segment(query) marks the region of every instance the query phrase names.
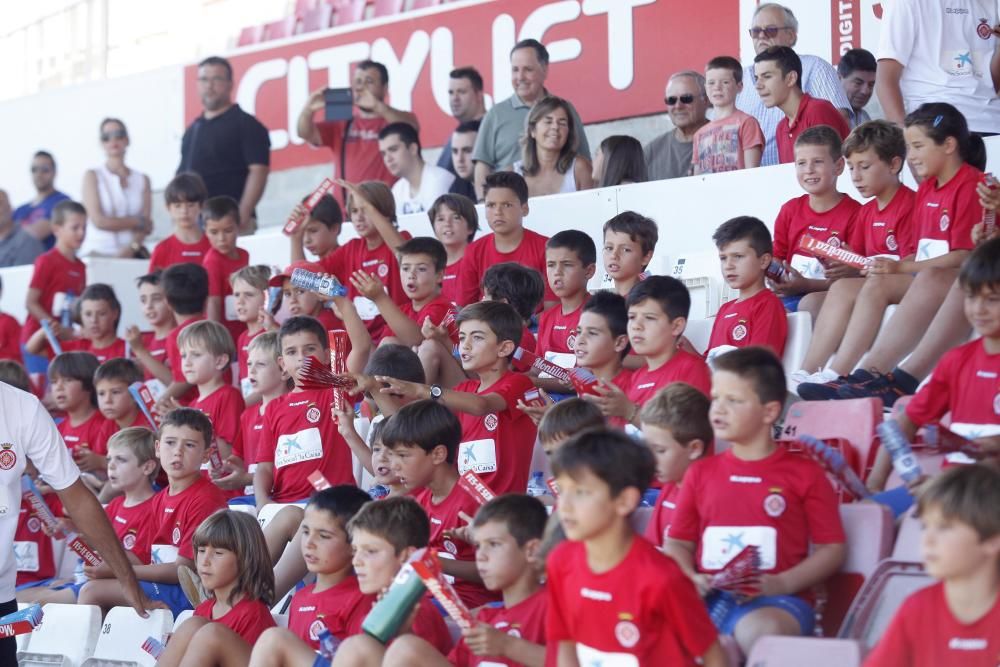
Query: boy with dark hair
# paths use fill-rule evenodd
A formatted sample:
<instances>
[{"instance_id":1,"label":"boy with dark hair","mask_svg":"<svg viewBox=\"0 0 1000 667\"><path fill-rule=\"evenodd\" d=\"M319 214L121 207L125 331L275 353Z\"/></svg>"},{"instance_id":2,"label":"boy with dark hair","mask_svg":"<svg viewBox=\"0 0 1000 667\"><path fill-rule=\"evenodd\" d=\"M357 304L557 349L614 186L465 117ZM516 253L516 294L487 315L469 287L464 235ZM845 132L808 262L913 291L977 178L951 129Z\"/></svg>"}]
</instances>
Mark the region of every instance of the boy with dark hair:
<instances>
[{"instance_id":1,"label":"boy with dark hair","mask_svg":"<svg viewBox=\"0 0 1000 667\"><path fill-rule=\"evenodd\" d=\"M206 462L213 435L212 423L203 412L191 408L177 408L163 417L156 446L156 453L170 484L154 497L150 516L154 518L151 541L152 563L148 565L135 565L134 569L144 591L150 599L165 603L175 615L192 607L178 584L178 567L195 568L192 540L195 531L205 518L226 506L222 493L200 474L201 463ZM91 569L88 575L92 579L80 590L79 604L95 604L106 610L126 603L120 585L105 565Z\"/></svg>"},{"instance_id":2,"label":"boy with dark hair","mask_svg":"<svg viewBox=\"0 0 1000 667\"><path fill-rule=\"evenodd\" d=\"M550 406L544 413L538 424L538 440L547 456L552 456L557 449L574 435L579 432L593 428L603 428L606 424L605 420L599 409L594 404L577 397L560 401Z\"/></svg>"},{"instance_id":3,"label":"boy with dark hair","mask_svg":"<svg viewBox=\"0 0 1000 667\"><path fill-rule=\"evenodd\" d=\"M483 505L476 514L470 531L476 547L477 568L488 588L503 593L502 607L483 607L476 612L476 625L462 632L463 637L446 657L424 640L411 634L401 637L388 651L383 664L387 667L470 667L493 664L497 658L519 664L540 667L545 663L545 633L546 591L539 581L541 563L537 556L547 518L544 506L536 499L523 495L510 494L496 498Z\"/></svg>"},{"instance_id":4,"label":"boy with dark hair","mask_svg":"<svg viewBox=\"0 0 1000 667\"><path fill-rule=\"evenodd\" d=\"M625 298L633 287L642 279L642 275L652 258L658 239L658 229L656 223L651 219L632 211L626 211L607 221L603 227L603 263L606 274L613 282L613 290Z\"/></svg>"},{"instance_id":5,"label":"boy with dark hair","mask_svg":"<svg viewBox=\"0 0 1000 667\"><path fill-rule=\"evenodd\" d=\"M209 295L206 304L206 319L222 323L236 342L246 327L238 318L230 277L235 272L249 265L249 253L236 245L240 227L239 203L231 197L223 195L207 199L204 204L203 215L205 234L211 244L201 263L209 275Z\"/></svg>"},{"instance_id":6,"label":"boy with dark hair","mask_svg":"<svg viewBox=\"0 0 1000 667\"><path fill-rule=\"evenodd\" d=\"M828 101L814 97L802 91L802 61L790 46L772 46L757 54L754 60L755 87L766 108L778 107L785 116L778 124L775 134L780 163L798 161L793 152L793 148L799 135L808 128L824 125L835 131L843 140L851 131L843 115Z\"/></svg>"},{"instance_id":7,"label":"boy with dark hair","mask_svg":"<svg viewBox=\"0 0 1000 667\"><path fill-rule=\"evenodd\" d=\"M85 482L93 489L99 490L104 481L107 464L106 457L106 441L110 435L108 422L97 409L98 401L93 378L99 365L97 358L88 352L66 352L55 357L49 366L48 373L52 399L56 408L65 412L67 416L56 426L74 460L83 472L92 474L85 477Z\"/></svg>"},{"instance_id":8,"label":"boy with dark hair","mask_svg":"<svg viewBox=\"0 0 1000 667\"><path fill-rule=\"evenodd\" d=\"M447 251L447 264L442 276L441 294L456 304L459 297L459 284L461 269L468 245L472 243L480 228L478 214L473 200L468 197L455 194L445 194L438 198L427 213L436 237L441 241Z\"/></svg>"},{"instance_id":9,"label":"boy with dark hair","mask_svg":"<svg viewBox=\"0 0 1000 667\"><path fill-rule=\"evenodd\" d=\"M545 282L541 274L532 269L513 262L506 262L489 267L483 276L482 299L488 301L497 301L511 305L521 317L524 324L518 346L533 353L537 350L537 340L529 328L532 317L541 303L545 289ZM518 372L528 372L529 366L525 363L515 360L511 367Z\"/></svg>"},{"instance_id":10,"label":"boy with dark hair","mask_svg":"<svg viewBox=\"0 0 1000 667\"><path fill-rule=\"evenodd\" d=\"M687 470L664 548L705 595L709 593L711 577L750 544L760 549L761 569L760 595L742 603L726 592L712 591L706 602L720 632L734 635L744 654L749 654L754 643L763 634L812 636L815 619L811 589L839 570L847 554L837 497L822 468L813 461L793 453L775 443L772 428L781 415L786 394L784 370L774 353L762 347L746 347L718 356L715 362L710 415L715 438L731 442L731 450L696 462Z\"/></svg>"},{"instance_id":11,"label":"boy with dark hair","mask_svg":"<svg viewBox=\"0 0 1000 667\"><path fill-rule=\"evenodd\" d=\"M429 210L438 196L448 193L455 179L455 175L440 166L424 162L418 132L412 125L404 122L390 123L379 132L379 151L388 170L397 179L392 188L392 193L395 200L397 215L423 212Z\"/></svg>"},{"instance_id":12,"label":"boy with dark hair","mask_svg":"<svg viewBox=\"0 0 1000 667\"><path fill-rule=\"evenodd\" d=\"M940 665L988 666L994 664L1000 652L1000 514L1000 472L993 464L952 467L936 478L921 492L918 508L923 529L922 548L925 571L938 582L913 593L902 603L878 643L865 661L865 667L928 667Z\"/></svg>"},{"instance_id":13,"label":"boy with dark hair","mask_svg":"<svg viewBox=\"0 0 1000 667\"><path fill-rule=\"evenodd\" d=\"M787 274L779 281L772 281L772 288L784 303L788 311L806 310L812 313L817 312L831 281L844 275L843 271L828 270L820 260L810 252L799 248L800 239L806 235L838 247L849 242L854 234L855 219L861 204L837 190L837 180L844 168L841 138L830 127L818 126L805 130L797 139L794 147L796 179L806 193L783 204L774 222L773 257L783 264Z\"/></svg>"},{"instance_id":14,"label":"boy with dark hair","mask_svg":"<svg viewBox=\"0 0 1000 667\"><path fill-rule=\"evenodd\" d=\"M161 414L166 412L170 403L168 399L175 399L182 403L195 399L194 387L184 379L180 350L177 341L180 334L188 325L205 319L205 305L208 294L208 274L200 264L186 262L171 266L163 272L161 279L166 300L174 312L177 324L166 338L167 360L173 379L158 402L157 411Z\"/></svg>"},{"instance_id":15,"label":"boy with dark hair","mask_svg":"<svg viewBox=\"0 0 1000 667\"><path fill-rule=\"evenodd\" d=\"M705 609L699 603L696 589L686 580L678 565L632 531L629 520L652 479L654 460L648 449L617 430L594 430L577 435L557 451L552 462L560 492L558 517L569 540L556 547L547 560L549 599L546 636L558 665L601 663L611 660L624 664L694 665L697 658L707 667L719 667L728 664Z\"/></svg>"},{"instance_id":16,"label":"boy with dark hair","mask_svg":"<svg viewBox=\"0 0 1000 667\"><path fill-rule=\"evenodd\" d=\"M713 111L712 120L698 130L694 135L692 149L692 174L716 173L760 166L764 143L764 137L759 124L754 117L736 108L736 97L743 89L743 67L738 60L730 56L718 56L710 60L705 67L705 90Z\"/></svg>"},{"instance_id":17,"label":"boy with dark hair","mask_svg":"<svg viewBox=\"0 0 1000 667\"><path fill-rule=\"evenodd\" d=\"M479 301L482 296L481 288L483 276L488 268L502 262L514 262L535 270L541 275L545 274L545 245L548 238L524 227L523 220L529 213L527 185L523 177L513 172L502 171L490 174L486 179L485 190L485 208L487 221L492 233L475 240L466 249L460 280L459 305L467 305ZM544 298L546 307L555 304L556 296L546 287Z\"/></svg>"},{"instance_id":18,"label":"boy with dark hair","mask_svg":"<svg viewBox=\"0 0 1000 667\"><path fill-rule=\"evenodd\" d=\"M131 384L142 381L142 371L134 361L121 358L107 360L97 368L93 376L93 380L97 394L98 406L102 414L109 423L109 432L114 432L131 427L142 427L152 430L153 426L139 409L128 388Z\"/></svg>"},{"instance_id":19,"label":"boy with dark hair","mask_svg":"<svg viewBox=\"0 0 1000 667\"><path fill-rule=\"evenodd\" d=\"M312 210L308 211L303 204L312 195L308 193L292 212L293 217L305 220L290 237L290 256L292 262L306 260L305 250L317 257L320 262L339 247L338 239L344 220L343 212L340 205L332 195L324 195Z\"/></svg>"},{"instance_id":20,"label":"boy with dark hair","mask_svg":"<svg viewBox=\"0 0 1000 667\"><path fill-rule=\"evenodd\" d=\"M690 465L710 452L713 436L709 413L710 401L704 394L684 382L675 382L659 391L642 409L639 415L643 439L653 454L656 462L656 479L663 484L643 536L660 549L665 543L684 476Z\"/></svg>"},{"instance_id":21,"label":"boy with dark hair","mask_svg":"<svg viewBox=\"0 0 1000 667\"><path fill-rule=\"evenodd\" d=\"M167 364L167 345L170 333L176 326L175 314L167 301L162 281L162 272L156 271L139 277L136 281L140 304L145 318L152 328L150 332L141 332L138 326L134 325L127 327L124 336L136 360L143 368L145 381L150 382L151 391L155 386L154 396L160 394L171 381L171 371Z\"/></svg>"},{"instance_id":22,"label":"boy with dark hair","mask_svg":"<svg viewBox=\"0 0 1000 667\"><path fill-rule=\"evenodd\" d=\"M568 369L575 365L574 347L581 310L588 297L587 286L596 271L596 246L589 235L579 230L563 230L551 237L546 244L546 277L549 288L559 300L558 304L542 312L539 318L537 352L548 360Z\"/></svg>"},{"instance_id":23,"label":"boy with dark hair","mask_svg":"<svg viewBox=\"0 0 1000 667\"><path fill-rule=\"evenodd\" d=\"M175 176L168 184L164 192L165 203L173 226L172 234L156 244L151 253L149 271L164 270L176 264L187 263L201 264L211 246L207 237L203 234L199 224L201 209L209 194L203 180L198 174L191 172L184 172Z\"/></svg>"},{"instance_id":24,"label":"boy with dark hair","mask_svg":"<svg viewBox=\"0 0 1000 667\"><path fill-rule=\"evenodd\" d=\"M850 126L852 130L871 120L870 116L864 109L870 100L873 93L876 79L877 61L872 53L862 48L854 48L843 53L837 66L837 71L842 85L851 107L851 114Z\"/></svg>"},{"instance_id":25,"label":"boy with dark hair","mask_svg":"<svg viewBox=\"0 0 1000 667\"><path fill-rule=\"evenodd\" d=\"M761 220L750 216L740 216L724 222L712 235L719 252L719 258L723 277L729 288L740 291L737 299L726 302L720 308L715 318L706 354L709 359L726 349L756 345L767 346L780 357L783 353L787 335L787 317L783 304L765 284L765 274L772 260L773 249L769 230Z\"/></svg>"},{"instance_id":26,"label":"boy with dark hair","mask_svg":"<svg viewBox=\"0 0 1000 667\"><path fill-rule=\"evenodd\" d=\"M451 410L432 399L416 401L405 406L387 420L381 434L382 444L391 452L392 469L410 494L429 515L432 527L428 547L434 551L449 554L442 562L442 571L455 578L455 590L470 609L495 601L496 597L484 588L476 568L476 554L471 543L454 537L453 533L467 524L461 515L472 516L477 510L477 501L458 484L459 475L455 464L462 435L462 425Z\"/></svg>"}]
</instances>

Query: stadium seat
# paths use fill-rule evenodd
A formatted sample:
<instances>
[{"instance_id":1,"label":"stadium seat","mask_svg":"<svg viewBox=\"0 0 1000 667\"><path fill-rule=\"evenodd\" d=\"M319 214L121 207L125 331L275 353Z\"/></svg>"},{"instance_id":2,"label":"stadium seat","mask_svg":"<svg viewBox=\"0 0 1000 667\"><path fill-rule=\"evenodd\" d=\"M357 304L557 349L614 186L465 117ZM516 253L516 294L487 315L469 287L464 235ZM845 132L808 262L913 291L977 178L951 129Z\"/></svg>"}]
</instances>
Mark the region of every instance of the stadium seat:
<instances>
[{"instance_id":1,"label":"stadium seat","mask_svg":"<svg viewBox=\"0 0 1000 667\"><path fill-rule=\"evenodd\" d=\"M922 534L921 522L915 516L915 507L911 507L901 518L892 553L892 559L898 561L915 562L921 562L921 555L920 546Z\"/></svg>"},{"instance_id":2,"label":"stadium seat","mask_svg":"<svg viewBox=\"0 0 1000 667\"><path fill-rule=\"evenodd\" d=\"M316 8L317 4L317 0L295 0L295 16L302 18L310 11ZM320 4L325 4L321 2Z\"/></svg>"},{"instance_id":3,"label":"stadium seat","mask_svg":"<svg viewBox=\"0 0 1000 667\"><path fill-rule=\"evenodd\" d=\"M257 517L259 523L262 529L266 527L268 523L272 520L281 509L289 505L289 503L270 503L262 507Z\"/></svg>"},{"instance_id":4,"label":"stadium seat","mask_svg":"<svg viewBox=\"0 0 1000 667\"><path fill-rule=\"evenodd\" d=\"M835 636L853 600L863 586L872 576L881 561L889 556L892 549L894 525L891 513L887 507L873 503L855 503L840 505L840 514L846 535L847 557L842 569L827 581L825 587L825 602L822 614L822 623L825 636Z\"/></svg>"},{"instance_id":5,"label":"stadium seat","mask_svg":"<svg viewBox=\"0 0 1000 667\"><path fill-rule=\"evenodd\" d=\"M237 47L248 46L258 43L262 40L263 26L250 26L242 29L239 34L237 41Z\"/></svg>"},{"instance_id":6,"label":"stadium seat","mask_svg":"<svg viewBox=\"0 0 1000 667\"><path fill-rule=\"evenodd\" d=\"M695 252L676 257L668 271L663 273L679 279L687 286L691 296L691 304L689 319L700 319L714 316L721 304L736 296L721 279L718 256L716 252Z\"/></svg>"},{"instance_id":7,"label":"stadium seat","mask_svg":"<svg viewBox=\"0 0 1000 667\"><path fill-rule=\"evenodd\" d=\"M444 4L444 0L414 0L410 8L412 10L413 10L437 6Z\"/></svg>"},{"instance_id":8,"label":"stadium seat","mask_svg":"<svg viewBox=\"0 0 1000 667\"><path fill-rule=\"evenodd\" d=\"M125 665L139 667L152 667L157 663L154 657L142 650L141 645L148 636L163 642L172 630L173 618L170 611L163 609L150 610L148 618L142 619L131 607L114 607L105 617L93 656L83 662L83 667L110 667L114 665Z\"/></svg>"},{"instance_id":9,"label":"stadium seat","mask_svg":"<svg viewBox=\"0 0 1000 667\"><path fill-rule=\"evenodd\" d=\"M367 5L367 0L336 0L332 4L334 10L333 25L344 25L358 22L364 20L364 16Z\"/></svg>"},{"instance_id":10,"label":"stadium seat","mask_svg":"<svg viewBox=\"0 0 1000 667\"><path fill-rule=\"evenodd\" d=\"M263 26L263 30L262 41L268 41L286 38L292 36L295 32L296 26L299 20L295 15L284 18L278 21L270 22Z\"/></svg>"},{"instance_id":11,"label":"stadium seat","mask_svg":"<svg viewBox=\"0 0 1000 667\"><path fill-rule=\"evenodd\" d=\"M321 3L320 5L311 9L306 11L301 17L301 22L299 25L299 33L307 33L327 29L333 24L334 7L326 3Z\"/></svg>"},{"instance_id":12,"label":"stadium seat","mask_svg":"<svg viewBox=\"0 0 1000 667\"><path fill-rule=\"evenodd\" d=\"M256 517L256 507L253 505L240 503L238 504L228 504L228 509L234 511L242 512L250 514Z\"/></svg>"},{"instance_id":13,"label":"stadium seat","mask_svg":"<svg viewBox=\"0 0 1000 667\"><path fill-rule=\"evenodd\" d=\"M85 659L92 655L101 629L101 612L99 607L90 605L64 604L45 604L43 608L43 619L41 624L35 628L26 650L18 652L18 664L22 667L58 666L69 667L79 667Z\"/></svg>"},{"instance_id":14,"label":"stadium seat","mask_svg":"<svg viewBox=\"0 0 1000 667\"><path fill-rule=\"evenodd\" d=\"M811 316L805 312L796 312L787 314L787 323L788 327L785 347L783 357L783 364L785 369L797 369L801 367L810 343L812 331L812 323Z\"/></svg>"},{"instance_id":15,"label":"stadium seat","mask_svg":"<svg viewBox=\"0 0 1000 667\"><path fill-rule=\"evenodd\" d=\"M800 401L790 405L786 413L780 437L791 440L802 434L809 435L821 439L842 438L850 442L857 452L861 466L856 471L863 478L874 462L872 443L877 425L883 420L882 402L876 398L865 398L834 401Z\"/></svg>"},{"instance_id":16,"label":"stadium seat","mask_svg":"<svg viewBox=\"0 0 1000 667\"><path fill-rule=\"evenodd\" d=\"M272 613L272 617L277 626L281 628L288 628L289 615L287 614Z\"/></svg>"},{"instance_id":17,"label":"stadium seat","mask_svg":"<svg viewBox=\"0 0 1000 667\"><path fill-rule=\"evenodd\" d=\"M860 644L854 640L780 636L763 636L755 643L746 663L747 667L800 667L804 665L811 667L857 667L861 665L862 652Z\"/></svg>"},{"instance_id":18,"label":"stadium seat","mask_svg":"<svg viewBox=\"0 0 1000 667\"><path fill-rule=\"evenodd\" d=\"M715 317L689 320L684 331L684 335L696 350L702 354L706 353L715 319Z\"/></svg>"},{"instance_id":19,"label":"stadium seat","mask_svg":"<svg viewBox=\"0 0 1000 667\"><path fill-rule=\"evenodd\" d=\"M402 12L404 4L404 0L375 0L374 5L374 16L377 17L394 15Z\"/></svg>"},{"instance_id":20,"label":"stadium seat","mask_svg":"<svg viewBox=\"0 0 1000 667\"><path fill-rule=\"evenodd\" d=\"M174 621L173 625L172 632L176 632L178 628L182 625L184 621L193 616L194 611L189 609L181 612Z\"/></svg>"},{"instance_id":21,"label":"stadium seat","mask_svg":"<svg viewBox=\"0 0 1000 667\"><path fill-rule=\"evenodd\" d=\"M883 560L859 593L847 614L838 634L839 638L859 640L866 650L870 650L879 640L891 619L903 601L911 594L935 582L925 571L921 564L889 560Z\"/></svg>"}]
</instances>

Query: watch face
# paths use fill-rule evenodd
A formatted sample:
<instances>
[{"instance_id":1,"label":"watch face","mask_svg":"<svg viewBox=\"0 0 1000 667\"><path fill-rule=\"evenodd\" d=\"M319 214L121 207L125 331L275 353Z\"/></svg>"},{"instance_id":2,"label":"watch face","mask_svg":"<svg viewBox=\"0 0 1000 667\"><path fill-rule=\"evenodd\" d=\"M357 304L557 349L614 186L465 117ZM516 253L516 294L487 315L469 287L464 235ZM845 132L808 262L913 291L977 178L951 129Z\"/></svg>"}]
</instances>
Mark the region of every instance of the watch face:
<instances>
[{"instance_id":1,"label":"watch face","mask_svg":"<svg viewBox=\"0 0 1000 667\"><path fill-rule=\"evenodd\" d=\"M437 385L433 385L430 390L430 394L432 398L440 398L443 392L441 387Z\"/></svg>"}]
</instances>

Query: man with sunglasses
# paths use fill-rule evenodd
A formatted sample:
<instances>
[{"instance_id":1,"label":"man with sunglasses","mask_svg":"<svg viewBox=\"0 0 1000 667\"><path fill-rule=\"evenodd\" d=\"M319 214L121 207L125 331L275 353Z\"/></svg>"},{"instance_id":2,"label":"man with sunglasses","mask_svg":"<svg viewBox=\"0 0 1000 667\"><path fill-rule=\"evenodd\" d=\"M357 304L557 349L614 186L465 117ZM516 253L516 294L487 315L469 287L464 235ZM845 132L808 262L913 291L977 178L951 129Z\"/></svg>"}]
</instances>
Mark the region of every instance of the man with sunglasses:
<instances>
[{"instance_id":1,"label":"man with sunglasses","mask_svg":"<svg viewBox=\"0 0 1000 667\"><path fill-rule=\"evenodd\" d=\"M46 151L37 151L32 158L31 171L33 184L36 190L36 195L31 201L16 208L13 214L13 221L21 226L24 231L41 242L46 250L50 249L54 244L55 239L50 230L50 221L52 209L60 202L70 197L54 188L56 168L54 157Z\"/></svg>"},{"instance_id":2,"label":"man with sunglasses","mask_svg":"<svg viewBox=\"0 0 1000 667\"><path fill-rule=\"evenodd\" d=\"M794 47L797 41L798 22L791 10L777 3L762 3L755 10L749 32L754 44L755 53L759 54L772 46L783 46ZM811 97L830 101L849 123L851 106L842 86L837 72L830 63L816 56L799 53L802 65L801 90ZM778 107L767 108L756 91L753 64L744 67L744 80L746 84L736 100L736 108L753 116L758 120L765 138L761 166L779 164L775 132L778 124L785 116Z\"/></svg>"},{"instance_id":3,"label":"man with sunglasses","mask_svg":"<svg viewBox=\"0 0 1000 667\"><path fill-rule=\"evenodd\" d=\"M649 180L660 180L680 177L689 175L691 170L693 139L697 131L707 123L706 113L708 106L704 77L695 71L687 70L672 74L668 80L664 100L674 128L651 141L644 149Z\"/></svg>"}]
</instances>

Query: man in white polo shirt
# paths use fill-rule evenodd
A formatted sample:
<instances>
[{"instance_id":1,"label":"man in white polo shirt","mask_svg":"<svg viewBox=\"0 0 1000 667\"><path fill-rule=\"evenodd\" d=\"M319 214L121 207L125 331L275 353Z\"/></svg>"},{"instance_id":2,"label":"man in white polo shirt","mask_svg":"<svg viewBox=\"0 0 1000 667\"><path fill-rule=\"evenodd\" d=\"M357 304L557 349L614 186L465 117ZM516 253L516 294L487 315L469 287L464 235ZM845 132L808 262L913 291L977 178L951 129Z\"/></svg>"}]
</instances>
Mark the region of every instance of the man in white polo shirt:
<instances>
[{"instance_id":1,"label":"man in white polo shirt","mask_svg":"<svg viewBox=\"0 0 1000 667\"><path fill-rule=\"evenodd\" d=\"M51 418L36 397L0 381L0 616L16 611L15 584L17 571L14 555L14 537L17 527L21 497L21 478L29 458L39 472L40 478L55 490L74 523L83 532L88 545L99 553L118 579L126 597L139 614L145 616L145 610L154 607L141 591L132 568L105 513L94 495L80 479L80 473ZM16 644L14 638L0 639L0 665L16 665Z\"/></svg>"}]
</instances>

